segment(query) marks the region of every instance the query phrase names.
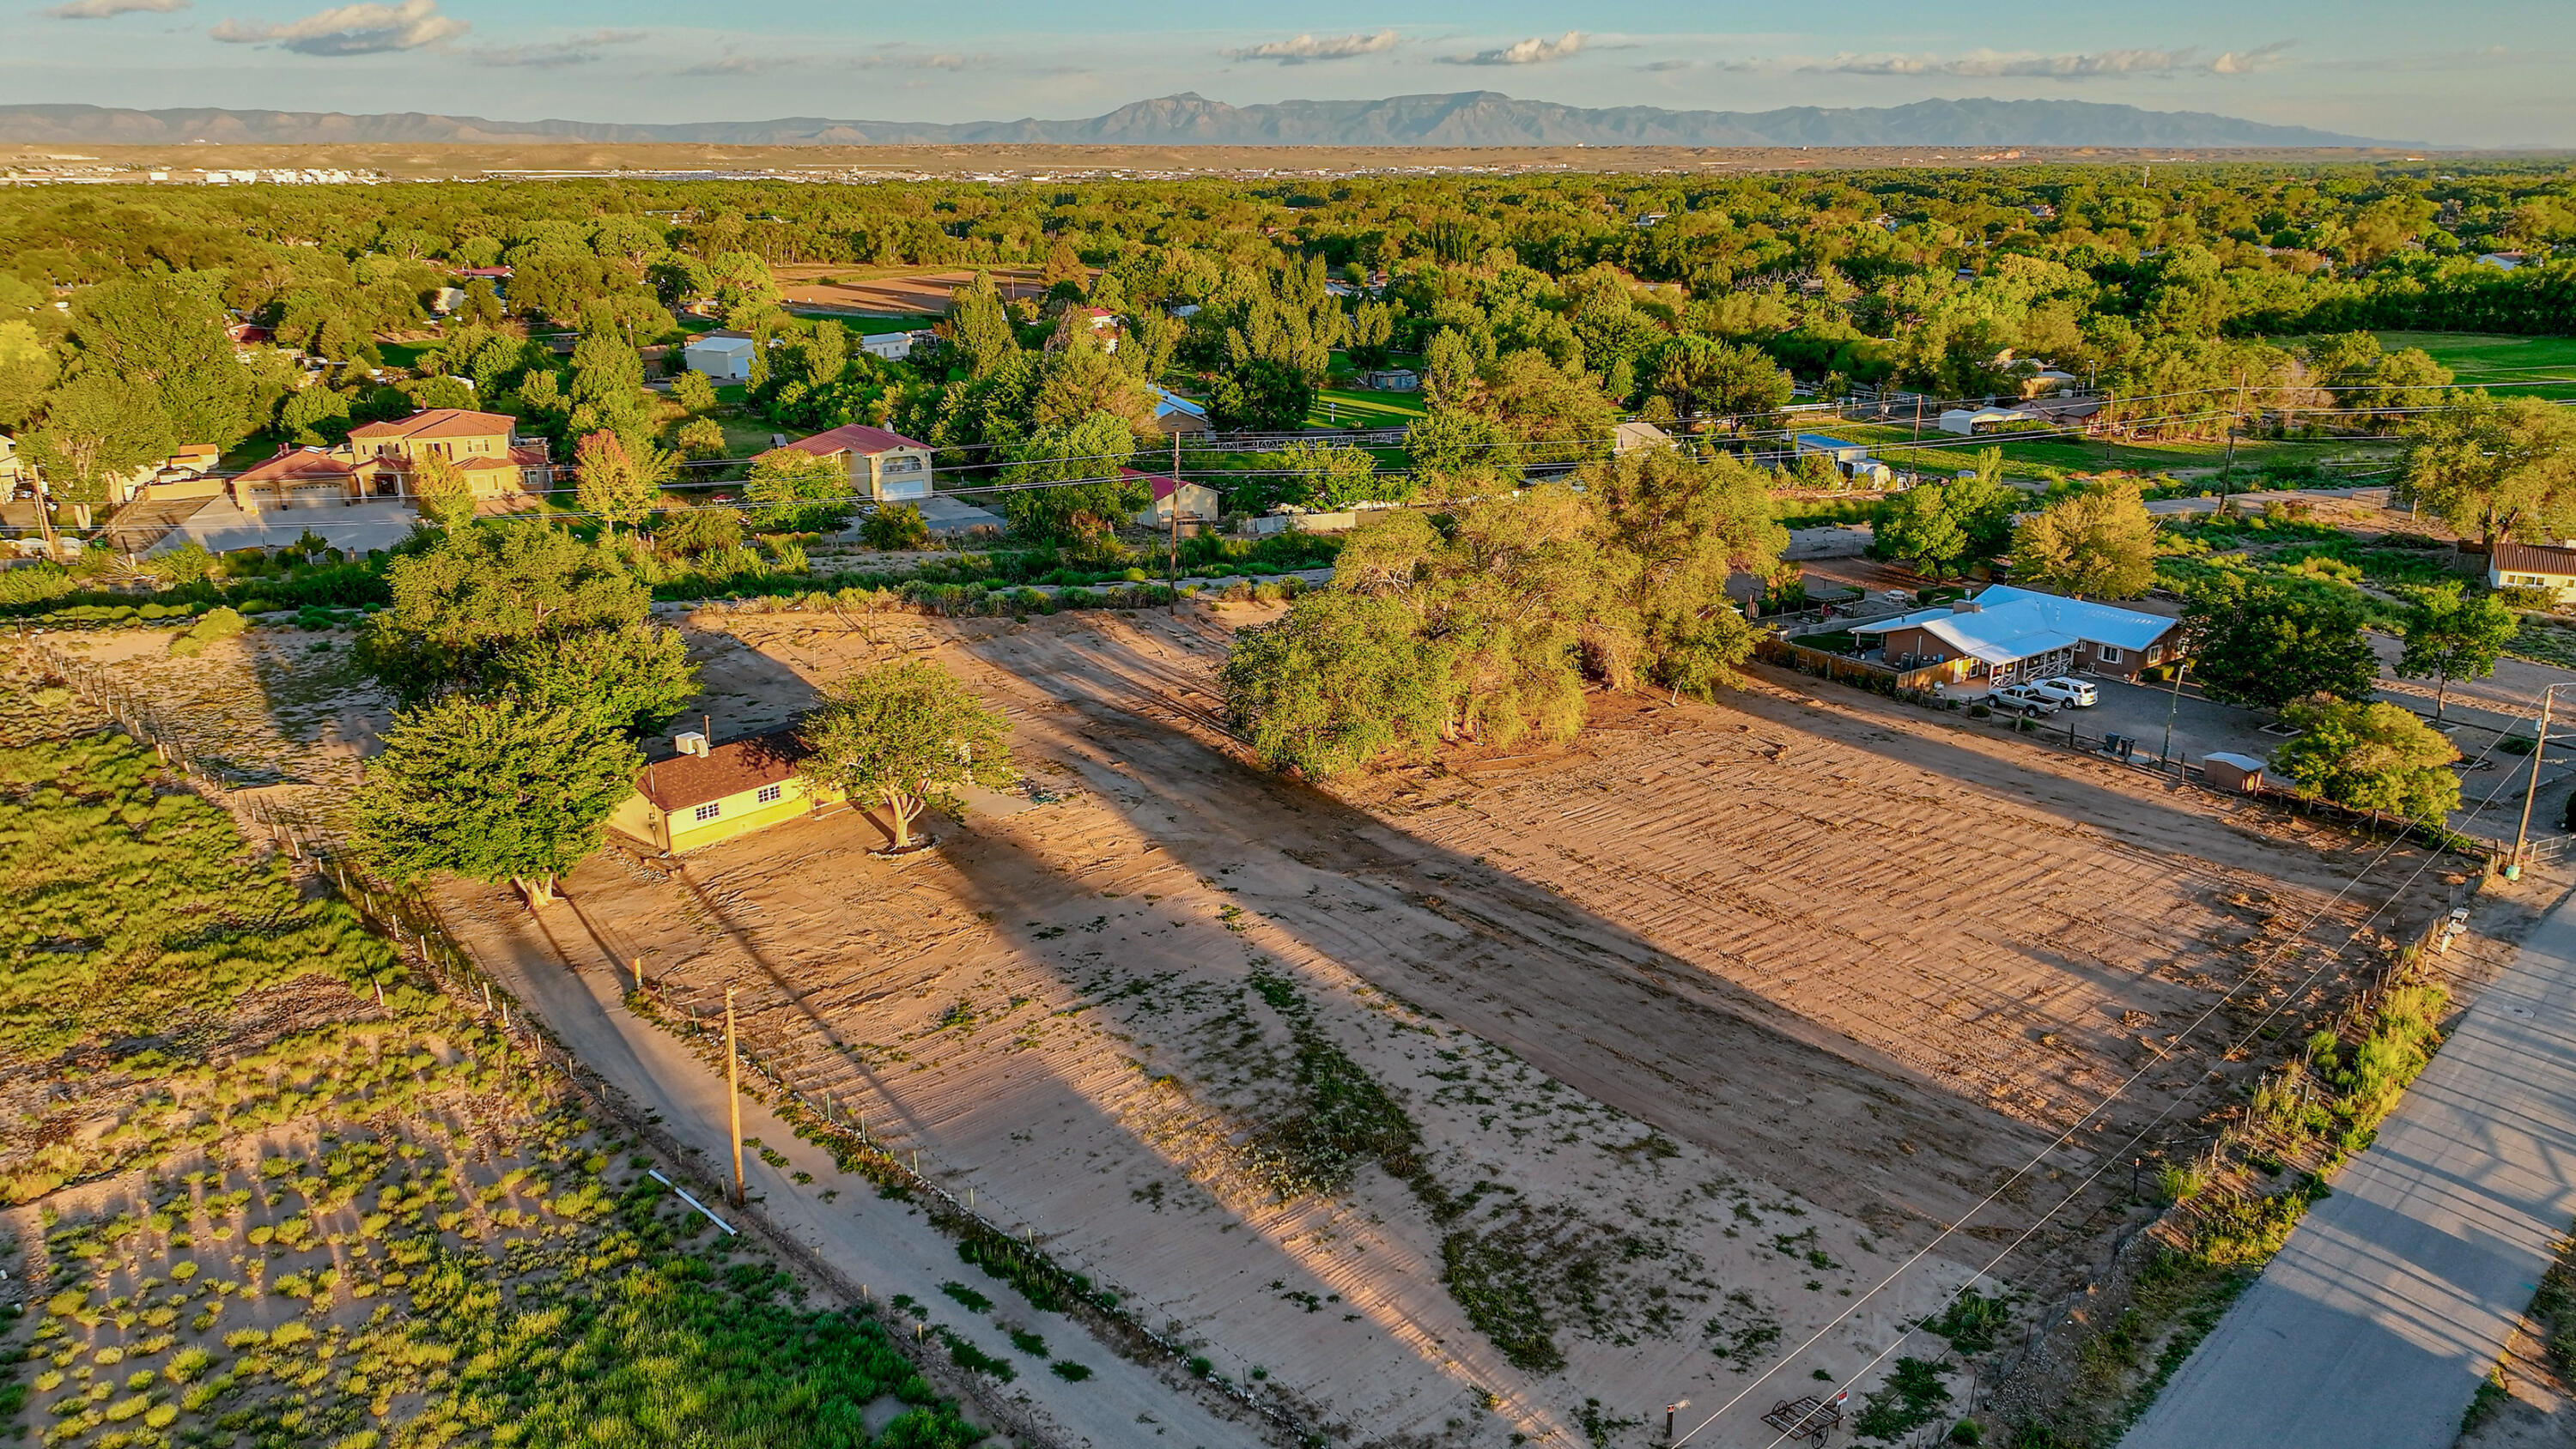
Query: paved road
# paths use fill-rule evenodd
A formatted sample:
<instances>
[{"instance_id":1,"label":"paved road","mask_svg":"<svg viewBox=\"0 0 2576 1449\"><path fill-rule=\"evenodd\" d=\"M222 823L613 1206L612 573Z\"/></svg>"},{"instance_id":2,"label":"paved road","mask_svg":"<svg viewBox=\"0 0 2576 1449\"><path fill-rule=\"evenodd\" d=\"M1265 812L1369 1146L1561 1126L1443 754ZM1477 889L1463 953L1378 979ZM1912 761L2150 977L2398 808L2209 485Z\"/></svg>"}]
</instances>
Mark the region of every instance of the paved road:
<instances>
[{"instance_id":1,"label":"paved road","mask_svg":"<svg viewBox=\"0 0 2576 1449\"><path fill-rule=\"evenodd\" d=\"M557 902L537 918L515 905L477 914L450 912L449 923L486 969L540 1014L565 1045L696 1156L708 1180L728 1175L727 1095L722 1078L670 1035L638 1019L620 1004L620 984L571 905ZM959 1310L937 1290L939 1282L963 1278L1011 1306L1017 1295L964 1267L949 1240L907 1205L879 1198L864 1179L839 1174L828 1156L748 1096L742 1106L743 1132L784 1155L783 1168L746 1153L746 1183L766 1219L884 1300L902 1292L931 1306L930 1318L999 1358L1015 1354L991 1319ZM1230 1423L1189 1391L1115 1354L1063 1317L1020 1312L1061 1354L1094 1368L1095 1378L1070 1386L1022 1357L1018 1382L1000 1394L1018 1401L1060 1449L1105 1449L1142 1444L1161 1449L1253 1449L1267 1441L1250 1415ZM798 1170L811 1175L808 1185L790 1178Z\"/></svg>"},{"instance_id":2,"label":"paved road","mask_svg":"<svg viewBox=\"0 0 2576 1449\"><path fill-rule=\"evenodd\" d=\"M2564 903L2536 928L2511 969L2479 999L2369 1150L2349 1166L2264 1273L2186 1364L2150 1412L2123 1441L2123 1449L2445 1449L2455 1440L2462 1414L2531 1297L2557 1237L2576 1219L2576 904Z\"/></svg>"}]
</instances>

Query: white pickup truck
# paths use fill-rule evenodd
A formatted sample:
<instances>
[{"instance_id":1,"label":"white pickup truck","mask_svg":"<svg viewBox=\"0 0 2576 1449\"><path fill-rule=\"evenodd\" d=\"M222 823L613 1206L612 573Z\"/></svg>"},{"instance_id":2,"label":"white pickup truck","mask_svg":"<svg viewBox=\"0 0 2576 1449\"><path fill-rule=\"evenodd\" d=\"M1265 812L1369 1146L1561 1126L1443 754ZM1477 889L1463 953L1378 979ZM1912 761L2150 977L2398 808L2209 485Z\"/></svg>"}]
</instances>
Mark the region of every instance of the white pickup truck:
<instances>
[{"instance_id":1,"label":"white pickup truck","mask_svg":"<svg viewBox=\"0 0 2576 1449\"><path fill-rule=\"evenodd\" d=\"M2026 717L2053 715L2061 706L2059 699L2030 684L2016 684L1994 688L1987 696L1989 702L1997 711L2009 714L2017 713Z\"/></svg>"}]
</instances>

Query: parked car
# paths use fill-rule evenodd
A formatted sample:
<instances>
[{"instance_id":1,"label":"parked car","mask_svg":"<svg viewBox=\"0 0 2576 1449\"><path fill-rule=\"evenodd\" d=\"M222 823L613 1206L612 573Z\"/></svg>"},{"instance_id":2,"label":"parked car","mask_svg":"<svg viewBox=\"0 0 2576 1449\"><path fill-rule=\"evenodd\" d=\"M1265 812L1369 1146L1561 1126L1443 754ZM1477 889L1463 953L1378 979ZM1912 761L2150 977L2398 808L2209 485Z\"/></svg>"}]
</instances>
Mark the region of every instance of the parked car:
<instances>
[{"instance_id":1,"label":"parked car","mask_svg":"<svg viewBox=\"0 0 2576 1449\"><path fill-rule=\"evenodd\" d=\"M2078 679L2060 676L2032 682L2029 687L2068 707L2089 708L2099 704L2099 692L2092 683Z\"/></svg>"},{"instance_id":2,"label":"parked car","mask_svg":"<svg viewBox=\"0 0 2576 1449\"><path fill-rule=\"evenodd\" d=\"M2060 707L2059 700L2030 684L2015 684L1990 690L1989 701L1996 709L2009 713L2018 713L2026 717L2036 717L2054 714Z\"/></svg>"}]
</instances>

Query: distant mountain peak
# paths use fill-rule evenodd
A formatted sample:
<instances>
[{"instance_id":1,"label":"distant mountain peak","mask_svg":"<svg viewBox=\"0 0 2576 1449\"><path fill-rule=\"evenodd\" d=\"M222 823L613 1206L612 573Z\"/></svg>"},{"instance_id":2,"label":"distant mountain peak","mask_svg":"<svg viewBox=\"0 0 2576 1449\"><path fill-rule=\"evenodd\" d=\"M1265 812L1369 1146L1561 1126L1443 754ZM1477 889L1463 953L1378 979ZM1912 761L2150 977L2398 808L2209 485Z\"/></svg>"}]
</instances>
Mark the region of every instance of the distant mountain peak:
<instances>
[{"instance_id":1,"label":"distant mountain peak","mask_svg":"<svg viewBox=\"0 0 2576 1449\"><path fill-rule=\"evenodd\" d=\"M1240 107L1189 91L1133 102L1091 119L942 123L795 118L761 121L634 125L553 120L526 122L418 113L367 115L224 109L146 110L55 104L0 106L0 140L24 144L165 144L195 141L238 144L590 142L747 145L1096 144L1283 146L1732 146L2365 147L2401 144L2205 113L2152 111L2125 105L2053 100L1939 99L1883 108L1790 107L1761 112L1683 111L1650 107L1580 108L1481 90L1345 101L1294 100Z\"/></svg>"}]
</instances>

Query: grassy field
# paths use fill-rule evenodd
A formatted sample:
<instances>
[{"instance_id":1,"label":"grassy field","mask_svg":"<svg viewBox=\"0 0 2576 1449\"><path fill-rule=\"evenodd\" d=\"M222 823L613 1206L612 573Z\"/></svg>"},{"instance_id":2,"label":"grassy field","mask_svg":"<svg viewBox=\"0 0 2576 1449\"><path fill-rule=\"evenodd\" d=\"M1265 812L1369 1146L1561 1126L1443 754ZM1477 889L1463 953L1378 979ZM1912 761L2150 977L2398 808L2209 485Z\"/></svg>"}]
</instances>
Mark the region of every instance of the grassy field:
<instances>
[{"instance_id":1,"label":"grassy field","mask_svg":"<svg viewBox=\"0 0 2576 1449\"><path fill-rule=\"evenodd\" d=\"M1935 432L1918 442L1909 426L1841 422L1830 427L1830 435L1872 446L1875 456L1895 468L1943 474L1972 466L1975 453L1988 445L2002 448L2006 463L2016 470L2041 469L2064 473L2124 470L2148 473L2184 473L2221 467L2228 456L2225 440L2184 440L2172 442L2108 442L2069 436L2016 442L2009 435L1956 441ZM2240 470L2272 464L2374 458L2392 453L2394 445L2352 440L2317 443L2238 440L2235 459Z\"/></svg>"},{"instance_id":2,"label":"grassy field","mask_svg":"<svg viewBox=\"0 0 2576 1449\"><path fill-rule=\"evenodd\" d=\"M2374 334L2385 349L2420 348L2454 372L2459 385L2495 387L2503 395L2526 395L2560 399L2576 398L2576 337L2543 337L2447 332L2388 331ZM2555 385L2533 386L2511 385L2545 380L2552 380Z\"/></svg>"},{"instance_id":3,"label":"grassy field","mask_svg":"<svg viewBox=\"0 0 2576 1449\"><path fill-rule=\"evenodd\" d=\"M1358 423L1372 427L1403 427L1426 416L1426 406L1419 392L1392 392L1330 387L1320 390L1304 424L1309 427L1336 427Z\"/></svg>"},{"instance_id":4,"label":"grassy field","mask_svg":"<svg viewBox=\"0 0 2576 1449\"><path fill-rule=\"evenodd\" d=\"M980 1436L926 1385L873 1313L805 1307L802 1287L742 1239L723 1239L645 1172L654 1162L527 1062L477 1008L429 988L342 904L242 838L225 812L170 782L151 753L109 731L59 684L0 687L0 1048L0 1261L25 1309L0 1320L0 1432L49 1449L169 1449L174 1444L402 1449L448 1444L965 1447Z\"/></svg>"}]
</instances>

